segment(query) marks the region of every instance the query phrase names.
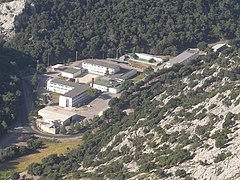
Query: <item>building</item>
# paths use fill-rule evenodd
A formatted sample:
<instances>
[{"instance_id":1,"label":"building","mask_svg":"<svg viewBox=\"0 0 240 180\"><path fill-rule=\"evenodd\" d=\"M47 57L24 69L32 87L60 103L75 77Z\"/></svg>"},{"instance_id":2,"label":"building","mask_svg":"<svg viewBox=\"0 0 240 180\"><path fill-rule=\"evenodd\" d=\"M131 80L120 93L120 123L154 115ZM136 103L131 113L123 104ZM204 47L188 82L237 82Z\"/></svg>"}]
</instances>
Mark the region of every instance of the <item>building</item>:
<instances>
[{"instance_id":1,"label":"building","mask_svg":"<svg viewBox=\"0 0 240 180\"><path fill-rule=\"evenodd\" d=\"M119 82L123 82L127 80L132 78L137 75L138 72L135 70L133 69L124 73L120 73L109 76L110 78L115 80Z\"/></svg>"},{"instance_id":2,"label":"building","mask_svg":"<svg viewBox=\"0 0 240 180\"><path fill-rule=\"evenodd\" d=\"M98 79L92 83L91 82L91 86L95 89L97 89L103 92L109 92L115 94L116 94L122 90L122 88L121 83L118 82L110 78L106 77L101 77L103 78Z\"/></svg>"},{"instance_id":3,"label":"building","mask_svg":"<svg viewBox=\"0 0 240 180\"><path fill-rule=\"evenodd\" d=\"M120 71L120 66L117 65L109 61L104 60L88 59L89 60L84 60L82 63L82 67L85 69L87 69L89 73L100 74L98 75L114 74Z\"/></svg>"},{"instance_id":4,"label":"building","mask_svg":"<svg viewBox=\"0 0 240 180\"><path fill-rule=\"evenodd\" d=\"M144 53L136 53L134 54L138 56L138 58L143 59L149 61L154 60L161 63L163 62L163 59L157 56L152 55Z\"/></svg>"},{"instance_id":5,"label":"building","mask_svg":"<svg viewBox=\"0 0 240 180\"><path fill-rule=\"evenodd\" d=\"M45 124L49 124L49 129L52 125L56 126L65 125L65 126L70 124L70 123L78 118L78 115L74 112L65 110L65 109L59 107L53 106L46 106L46 107L38 111L38 115L42 117L42 119Z\"/></svg>"},{"instance_id":6,"label":"building","mask_svg":"<svg viewBox=\"0 0 240 180\"><path fill-rule=\"evenodd\" d=\"M186 64L193 60L198 58L199 56L199 51L200 53L199 49L190 49L190 48L186 50L177 56L171 59L167 62L166 63L165 67L170 68L168 67L172 67L175 64L179 63L182 64Z\"/></svg>"},{"instance_id":7,"label":"building","mask_svg":"<svg viewBox=\"0 0 240 180\"><path fill-rule=\"evenodd\" d=\"M85 84L77 84L74 89L64 94L59 96L59 106L64 107L74 107L84 105L90 99L90 95L88 93L89 86Z\"/></svg>"},{"instance_id":8,"label":"building","mask_svg":"<svg viewBox=\"0 0 240 180\"><path fill-rule=\"evenodd\" d=\"M65 81L60 79L51 79L47 81L47 90L53 92L59 93L60 94L64 94L72 90L73 90L76 85L77 84L69 81Z\"/></svg>"},{"instance_id":9,"label":"building","mask_svg":"<svg viewBox=\"0 0 240 180\"><path fill-rule=\"evenodd\" d=\"M166 59L161 58L161 57L148 54L144 53L135 53L134 55L129 58L131 59L129 60L134 61L150 65L152 65L156 66L166 61Z\"/></svg>"},{"instance_id":10,"label":"building","mask_svg":"<svg viewBox=\"0 0 240 180\"><path fill-rule=\"evenodd\" d=\"M62 70L61 76L65 77L71 79L69 78L74 78L78 76L82 73L82 70L80 69L73 68L69 68L67 69L63 71Z\"/></svg>"},{"instance_id":11,"label":"building","mask_svg":"<svg viewBox=\"0 0 240 180\"><path fill-rule=\"evenodd\" d=\"M38 128L39 128L45 132L53 134L58 134L59 132L59 127L58 127L51 123L50 125L50 123L40 122L36 122Z\"/></svg>"},{"instance_id":12,"label":"building","mask_svg":"<svg viewBox=\"0 0 240 180\"><path fill-rule=\"evenodd\" d=\"M216 52L220 52L230 47L229 45L224 43L225 44L217 44L212 47L213 51Z\"/></svg>"},{"instance_id":13,"label":"building","mask_svg":"<svg viewBox=\"0 0 240 180\"><path fill-rule=\"evenodd\" d=\"M79 105L81 105L85 103L89 100L90 96L89 96L87 91L89 88L89 86L85 84L76 83L59 79L52 79L54 80L49 80L47 83L47 90L61 94L59 97L59 106L64 107L75 107Z\"/></svg>"}]
</instances>

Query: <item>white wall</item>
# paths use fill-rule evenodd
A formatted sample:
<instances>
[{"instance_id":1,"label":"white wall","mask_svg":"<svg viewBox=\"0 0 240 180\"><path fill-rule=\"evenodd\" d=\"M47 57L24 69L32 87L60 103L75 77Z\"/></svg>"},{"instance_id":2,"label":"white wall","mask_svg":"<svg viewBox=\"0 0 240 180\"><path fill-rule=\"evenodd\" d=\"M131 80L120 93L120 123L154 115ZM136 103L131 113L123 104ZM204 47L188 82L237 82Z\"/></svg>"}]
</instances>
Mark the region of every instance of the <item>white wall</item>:
<instances>
[{"instance_id":1,"label":"white wall","mask_svg":"<svg viewBox=\"0 0 240 180\"><path fill-rule=\"evenodd\" d=\"M80 69L79 71L73 74L65 72L63 72L62 71L61 76L69 78L74 78L81 74L81 73Z\"/></svg>"},{"instance_id":2,"label":"white wall","mask_svg":"<svg viewBox=\"0 0 240 180\"><path fill-rule=\"evenodd\" d=\"M109 68L102 66L97 65L84 62L83 61L82 66L83 68L88 70L89 73L92 73L101 75L105 75L107 71L108 68L109 74L114 74L120 70L120 68L119 67L113 68Z\"/></svg>"},{"instance_id":3,"label":"white wall","mask_svg":"<svg viewBox=\"0 0 240 180\"><path fill-rule=\"evenodd\" d=\"M95 89L97 89L103 92L107 92L108 91L108 87L96 84L94 84L93 87Z\"/></svg>"},{"instance_id":4,"label":"white wall","mask_svg":"<svg viewBox=\"0 0 240 180\"><path fill-rule=\"evenodd\" d=\"M72 107L72 98L67 97L60 95L59 98L59 106L64 107L68 107ZM67 105L67 100L68 102L68 106Z\"/></svg>"},{"instance_id":5,"label":"white wall","mask_svg":"<svg viewBox=\"0 0 240 180\"><path fill-rule=\"evenodd\" d=\"M68 92L74 88L75 87L72 87L60 84L55 83L50 80L47 82L47 90L53 92L59 93L60 94L64 94Z\"/></svg>"}]
</instances>

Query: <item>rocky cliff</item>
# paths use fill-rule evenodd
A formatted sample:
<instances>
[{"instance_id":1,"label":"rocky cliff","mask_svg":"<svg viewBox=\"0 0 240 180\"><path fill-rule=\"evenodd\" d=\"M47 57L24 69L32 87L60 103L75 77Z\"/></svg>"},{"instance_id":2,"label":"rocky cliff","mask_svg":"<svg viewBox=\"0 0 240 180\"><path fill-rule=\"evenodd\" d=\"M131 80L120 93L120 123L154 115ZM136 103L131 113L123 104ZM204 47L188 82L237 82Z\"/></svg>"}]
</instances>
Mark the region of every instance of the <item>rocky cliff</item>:
<instances>
[{"instance_id":1,"label":"rocky cliff","mask_svg":"<svg viewBox=\"0 0 240 180\"><path fill-rule=\"evenodd\" d=\"M5 40L12 38L15 34L15 22L14 24L16 17L17 17L22 13L24 9L26 4L26 0L14 0L14 1L2 3L0 5L0 34L3 35L4 39L7 39Z\"/></svg>"}]
</instances>

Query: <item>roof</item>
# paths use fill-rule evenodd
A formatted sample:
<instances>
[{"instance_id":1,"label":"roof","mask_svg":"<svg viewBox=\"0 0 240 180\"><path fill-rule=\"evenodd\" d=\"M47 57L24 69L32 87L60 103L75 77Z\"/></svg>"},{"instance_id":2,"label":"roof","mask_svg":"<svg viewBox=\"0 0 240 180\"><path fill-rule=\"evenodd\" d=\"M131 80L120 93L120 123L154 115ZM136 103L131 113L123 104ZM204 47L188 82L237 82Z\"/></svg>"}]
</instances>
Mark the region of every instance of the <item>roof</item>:
<instances>
[{"instance_id":1,"label":"roof","mask_svg":"<svg viewBox=\"0 0 240 180\"><path fill-rule=\"evenodd\" d=\"M199 52L199 50L197 49L190 49L190 48L186 50L177 56L169 60L168 63L171 64L181 63L185 61L185 60Z\"/></svg>"},{"instance_id":2,"label":"roof","mask_svg":"<svg viewBox=\"0 0 240 180\"><path fill-rule=\"evenodd\" d=\"M137 71L133 69L131 70L119 77L121 79L126 80L136 75L137 73Z\"/></svg>"},{"instance_id":3,"label":"roof","mask_svg":"<svg viewBox=\"0 0 240 180\"><path fill-rule=\"evenodd\" d=\"M108 87L116 87L120 85L120 83L116 81L111 79L112 78L103 77L101 78L96 80L94 83L95 84Z\"/></svg>"},{"instance_id":4,"label":"roof","mask_svg":"<svg viewBox=\"0 0 240 180\"><path fill-rule=\"evenodd\" d=\"M81 94L90 88L89 87L87 84L80 83L76 83L68 81L66 81L59 79L54 79L50 81L58 84L66 85L67 86L74 87L73 89L61 96L63 96L73 98Z\"/></svg>"},{"instance_id":5,"label":"roof","mask_svg":"<svg viewBox=\"0 0 240 180\"><path fill-rule=\"evenodd\" d=\"M120 66L113 63L107 60L103 60L93 59L86 59L88 60L83 60L83 63L87 63L96 65L104 67L111 68L116 69L114 68L119 68Z\"/></svg>"},{"instance_id":6,"label":"roof","mask_svg":"<svg viewBox=\"0 0 240 180\"><path fill-rule=\"evenodd\" d=\"M69 74L74 74L80 71L81 70L73 68L69 68L65 70L62 72L71 73Z\"/></svg>"},{"instance_id":7,"label":"roof","mask_svg":"<svg viewBox=\"0 0 240 180\"><path fill-rule=\"evenodd\" d=\"M68 92L61 96L63 96L73 98L83 93L89 89L90 87L88 85L84 84L80 84L72 90Z\"/></svg>"},{"instance_id":8,"label":"roof","mask_svg":"<svg viewBox=\"0 0 240 180\"><path fill-rule=\"evenodd\" d=\"M75 115L77 115L77 113L70 111L68 111L64 109L57 106L46 106L46 107L38 111L38 114L42 116L44 120L45 119L46 119L50 121L59 121L63 122Z\"/></svg>"},{"instance_id":9,"label":"roof","mask_svg":"<svg viewBox=\"0 0 240 180\"><path fill-rule=\"evenodd\" d=\"M214 52L219 51L217 50L223 47L227 46L227 44L223 43L225 44L217 44L212 47L212 48Z\"/></svg>"},{"instance_id":10,"label":"roof","mask_svg":"<svg viewBox=\"0 0 240 180\"><path fill-rule=\"evenodd\" d=\"M79 84L70 81L66 81L58 78L54 79L52 79L51 82L59 84L68 86L73 87L77 87L78 85Z\"/></svg>"},{"instance_id":11,"label":"roof","mask_svg":"<svg viewBox=\"0 0 240 180\"><path fill-rule=\"evenodd\" d=\"M63 64L57 64L50 67L54 68L58 68L64 66Z\"/></svg>"}]
</instances>

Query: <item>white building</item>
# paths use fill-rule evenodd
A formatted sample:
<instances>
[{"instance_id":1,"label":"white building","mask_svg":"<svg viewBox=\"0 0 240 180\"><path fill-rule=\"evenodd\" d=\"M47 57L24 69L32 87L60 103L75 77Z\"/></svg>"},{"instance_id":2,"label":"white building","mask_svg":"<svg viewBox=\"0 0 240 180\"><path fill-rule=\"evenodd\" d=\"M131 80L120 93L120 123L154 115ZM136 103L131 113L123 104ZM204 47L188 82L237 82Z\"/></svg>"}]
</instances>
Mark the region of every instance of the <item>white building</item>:
<instances>
[{"instance_id":1,"label":"white building","mask_svg":"<svg viewBox=\"0 0 240 180\"><path fill-rule=\"evenodd\" d=\"M87 91L89 88L89 86L85 84L82 84L78 86L74 88L74 89L63 95L60 95L59 98L59 106L64 107L73 107L80 106L86 103L90 98L90 97Z\"/></svg>"},{"instance_id":2,"label":"white building","mask_svg":"<svg viewBox=\"0 0 240 180\"><path fill-rule=\"evenodd\" d=\"M47 83L47 90L61 94L63 94L59 96L59 106L64 107L73 107L84 104L85 102L89 100L90 96L88 95L87 91L89 88L89 86L85 84L76 83L59 79L52 79L54 80L49 80Z\"/></svg>"},{"instance_id":3,"label":"white building","mask_svg":"<svg viewBox=\"0 0 240 180\"><path fill-rule=\"evenodd\" d=\"M101 78L96 80L93 84L91 82L91 86L95 89L97 89L103 92L109 92L115 94L116 94L122 90L122 88L121 83L118 82L107 77L103 77Z\"/></svg>"},{"instance_id":4,"label":"white building","mask_svg":"<svg viewBox=\"0 0 240 180\"><path fill-rule=\"evenodd\" d=\"M78 115L74 112L65 110L65 109L59 107L53 106L46 106L46 107L38 111L38 115L42 117L44 122L44 123L48 123L48 124L57 126L58 125L69 125L72 121L77 119L78 117Z\"/></svg>"},{"instance_id":5,"label":"white building","mask_svg":"<svg viewBox=\"0 0 240 180\"><path fill-rule=\"evenodd\" d=\"M113 63L108 61L92 59L87 59L89 60L84 60L82 63L82 67L85 69L87 69L89 73L100 74L98 75L114 74L118 72L119 70L120 72L120 66L117 65Z\"/></svg>"},{"instance_id":6,"label":"white building","mask_svg":"<svg viewBox=\"0 0 240 180\"><path fill-rule=\"evenodd\" d=\"M82 70L81 69L69 68L67 69L63 71L62 70L61 76L66 77L70 79L70 78L74 78L78 76L82 73Z\"/></svg>"},{"instance_id":7,"label":"white building","mask_svg":"<svg viewBox=\"0 0 240 180\"><path fill-rule=\"evenodd\" d=\"M64 94L74 89L75 85L75 83L67 81L66 81L59 79L51 79L47 81L47 90L53 92L59 93L60 94Z\"/></svg>"},{"instance_id":8,"label":"white building","mask_svg":"<svg viewBox=\"0 0 240 180\"><path fill-rule=\"evenodd\" d=\"M199 54L200 50L198 49L190 49L190 48L186 50L177 56L171 59L166 63L165 67L170 68L168 67L172 67L175 64L179 63L182 64L186 64L193 60L198 58L199 56Z\"/></svg>"},{"instance_id":9,"label":"white building","mask_svg":"<svg viewBox=\"0 0 240 180\"><path fill-rule=\"evenodd\" d=\"M157 56L152 55L144 53L136 53L134 54L138 56L138 58L143 59L148 61L152 60L152 59L161 63L164 61L163 59Z\"/></svg>"},{"instance_id":10,"label":"white building","mask_svg":"<svg viewBox=\"0 0 240 180\"><path fill-rule=\"evenodd\" d=\"M214 52L220 52L230 47L231 47L231 46L225 43L223 44L217 44L212 47L212 48Z\"/></svg>"}]
</instances>

